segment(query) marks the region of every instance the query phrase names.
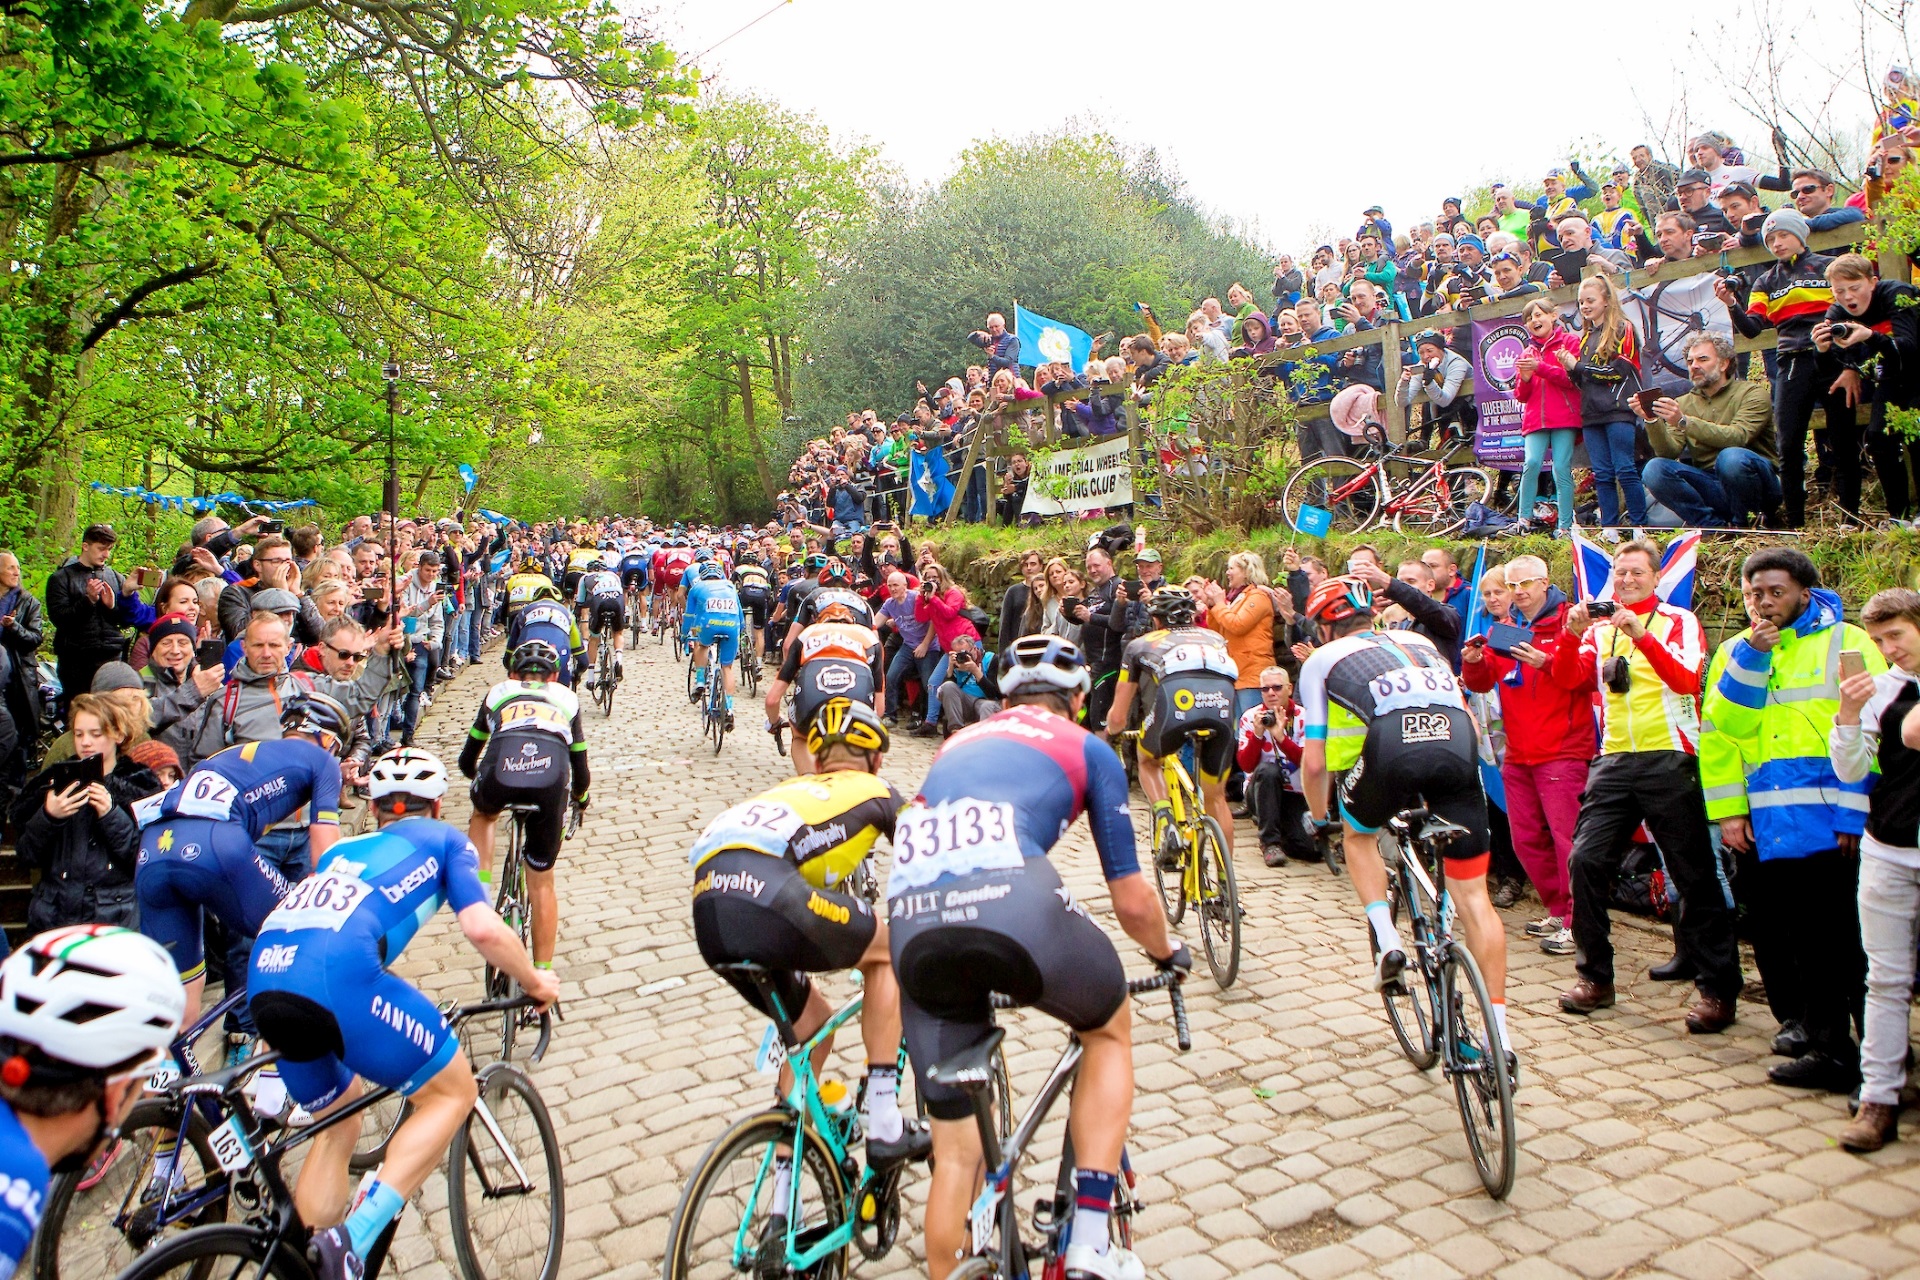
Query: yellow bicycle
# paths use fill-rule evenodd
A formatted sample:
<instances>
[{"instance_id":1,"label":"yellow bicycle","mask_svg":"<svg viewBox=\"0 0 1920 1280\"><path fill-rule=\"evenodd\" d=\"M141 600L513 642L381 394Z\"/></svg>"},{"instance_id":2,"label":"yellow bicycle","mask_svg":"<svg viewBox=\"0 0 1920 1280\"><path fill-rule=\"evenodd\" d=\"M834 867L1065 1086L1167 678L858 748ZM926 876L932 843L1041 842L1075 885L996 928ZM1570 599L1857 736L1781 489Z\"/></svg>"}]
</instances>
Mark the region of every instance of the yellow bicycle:
<instances>
[{"instance_id":1,"label":"yellow bicycle","mask_svg":"<svg viewBox=\"0 0 1920 1280\"><path fill-rule=\"evenodd\" d=\"M1179 925L1191 903L1208 964L1218 986L1224 990L1236 980L1241 956L1241 913L1234 870L1220 824L1204 810L1199 792L1178 751L1159 760L1171 808L1171 824L1163 831L1153 831L1155 856L1165 840L1178 839L1181 860L1176 871L1163 870L1154 856L1154 869L1157 887L1169 925ZM1197 751L1214 731L1197 729L1190 737ZM1136 729L1123 736L1137 743L1141 734Z\"/></svg>"}]
</instances>

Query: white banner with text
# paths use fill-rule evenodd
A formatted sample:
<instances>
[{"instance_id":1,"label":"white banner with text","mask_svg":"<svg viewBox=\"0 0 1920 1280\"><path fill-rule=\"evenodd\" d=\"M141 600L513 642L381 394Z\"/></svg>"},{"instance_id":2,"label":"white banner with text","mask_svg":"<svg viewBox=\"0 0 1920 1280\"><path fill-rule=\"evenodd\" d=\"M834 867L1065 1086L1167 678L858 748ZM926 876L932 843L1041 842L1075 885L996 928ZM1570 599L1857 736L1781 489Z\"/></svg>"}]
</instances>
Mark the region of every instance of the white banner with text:
<instances>
[{"instance_id":1,"label":"white banner with text","mask_svg":"<svg viewBox=\"0 0 1920 1280\"><path fill-rule=\"evenodd\" d=\"M1057 515L1130 504L1133 500L1128 436L1120 435L1100 443L1073 449L1059 449L1035 465L1022 509L1022 514Z\"/></svg>"}]
</instances>

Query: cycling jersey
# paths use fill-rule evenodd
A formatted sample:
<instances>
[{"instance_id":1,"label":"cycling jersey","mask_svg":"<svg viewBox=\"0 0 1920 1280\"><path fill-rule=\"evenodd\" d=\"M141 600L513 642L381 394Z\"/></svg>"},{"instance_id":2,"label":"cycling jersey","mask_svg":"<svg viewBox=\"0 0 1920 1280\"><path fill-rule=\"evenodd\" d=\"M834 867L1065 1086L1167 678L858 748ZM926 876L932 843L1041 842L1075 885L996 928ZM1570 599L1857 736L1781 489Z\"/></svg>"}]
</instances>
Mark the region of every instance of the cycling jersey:
<instances>
[{"instance_id":1,"label":"cycling jersey","mask_svg":"<svg viewBox=\"0 0 1920 1280\"><path fill-rule=\"evenodd\" d=\"M508 578L508 608L510 613L516 612L534 600L536 592L543 589L554 596L558 596L558 589L547 575L540 573L519 573Z\"/></svg>"},{"instance_id":2,"label":"cycling jersey","mask_svg":"<svg viewBox=\"0 0 1920 1280\"><path fill-rule=\"evenodd\" d=\"M925 1067L980 1039L990 1022L990 995L1002 992L1084 1032L1106 1024L1127 997L1124 970L1112 943L1064 887L1047 854L1083 811L1087 814L1104 875L1110 882L1138 872L1125 769L1110 748L1063 717L1023 704L955 733L938 755L915 800L897 819L892 867L887 884L892 962L901 987L904 1028L920 1091L935 1119L958 1120L972 1113L963 1091L928 1081Z\"/></svg>"},{"instance_id":3,"label":"cycling jersey","mask_svg":"<svg viewBox=\"0 0 1920 1280\"><path fill-rule=\"evenodd\" d=\"M1139 685L1146 708L1141 734L1141 749L1156 759L1172 755L1196 730L1212 731L1201 745L1198 763L1203 782L1224 779L1232 764L1235 682L1239 670L1226 649L1224 635L1204 628L1191 626L1150 632L1129 643L1123 652L1118 681Z\"/></svg>"},{"instance_id":4,"label":"cycling jersey","mask_svg":"<svg viewBox=\"0 0 1920 1280\"><path fill-rule=\"evenodd\" d=\"M635 548L623 555L618 567L619 578L624 588L646 587L651 565L651 550Z\"/></svg>"},{"instance_id":5,"label":"cycling jersey","mask_svg":"<svg viewBox=\"0 0 1920 1280\"><path fill-rule=\"evenodd\" d=\"M1427 637L1408 631L1381 632L1367 631L1343 637L1315 650L1300 670L1299 699L1304 710L1307 740L1325 740L1328 769L1337 773L1350 767L1360 757L1369 724L1377 718L1408 709L1467 710L1463 695L1445 659Z\"/></svg>"},{"instance_id":6,"label":"cycling jersey","mask_svg":"<svg viewBox=\"0 0 1920 1280\"><path fill-rule=\"evenodd\" d=\"M690 546L662 547L654 556L652 566L654 587L656 591L672 590L678 587L688 567L693 563L694 553Z\"/></svg>"},{"instance_id":7,"label":"cycling jersey","mask_svg":"<svg viewBox=\"0 0 1920 1280\"><path fill-rule=\"evenodd\" d=\"M458 1040L433 1002L390 970L422 925L446 903L456 914L488 900L479 878L477 853L463 832L429 817L411 817L335 845L321 871L300 883L262 924L248 974L250 1006L262 1034L282 1055L280 1070L290 1095L313 1111L332 1103L356 1076L411 1095L430 1080L460 1052Z\"/></svg>"},{"instance_id":8,"label":"cycling jersey","mask_svg":"<svg viewBox=\"0 0 1920 1280\"><path fill-rule=\"evenodd\" d=\"M176 817L236 823L255 841L269 828L312 802L312 824L338 825L341 778L339 763L330 752L301 737L243 743L223 749L200 763L180 781L163 792L136 802L131 812L142 829Z\"/></svg>"},{"instance_id":9,"label":"cycling jersey","mask_svg":"<svg viewBox=\"0 0 1920 1280\"><path fill-rule=\"evenodd\" d=\"M718 646L717 660L724 666L737 660L741 617L741 602L735 588L724 580L708 579L690 582L685 606L684 632L693 642L703 646Z\"/></svg>"},{"instance_id":10,"label":"cycling jersey","mask_svg":"<svg viewBox=\"0 0 1920 1280\"><path fill-rule=\"evenodd\" d=\"M8 1104L0 1100L0 1275L11 1275L26 1257L39 1224L46 1191L50 1178L49 1166Z\"/></svg>"},{"instance_id":11,"label":"cycling jersey","mask_svg":"<svg viewBox=\"0 0 1920 1280\"><path fill-rule=\"evenodd\" d=\"M869 855L879 838L893 836L896 816L905 805L905 798L887 781L860 770L841 770L791 778L760 796L724 811L708 825L695 842L689 858L696 871L710 858L723 850L744 849L790 861L811 885L830 888L840 883Z\"/></svg>"},{"instance_id":12,"label":"cycling jersey","mask_svg":"<svg viewBox=\"0 0 1920 1280\"><path fill-rule=\"evenodd\" d=\"M568 555L567 568L569 574L576 572L584 573L594 561L602 559L602 553L594 547L585 547L572 550Z\"/></svg>"},{"instance_id":13,"label":"cycling jersey","mask_svg":"<svg viewBox=\"0 0 1920 1280\"><path fill-rule=\"evenodd\" d=\"M802 631L787 648L778 678L794 686L794 722L803 732L820 706L834 697L848 697L871 706L882 679L881 643L876 632L853 623L816 623Z\"/></svg>"},{"instance_id":14,"label":"cycling jersey","mask_svg":"<svg viewBox=\"0 0 1920 1280\"><path fill-rule=\"evenodd\" d=\"M604 570L584 574L575 594L575 603L582 606L603 601L618 601L624 598L624 590L619 575L611 571Z\"/></svg>"},{"instance_id":15,"label":"cycling jersey","mask_svg":"<svg viewBox=\"0 0 1920 1280\"><path fill-rule=\"evenodd\" d=\"M830 604L845 605L851 612L853 622L864 627L873 628L874 619L871 605L864 597L849 588L821 584L804 596L793 612L795 625L803 629L809 627Z\"/></svg>"},{"instance_id":16,"label":"cycling jersey","mask_svg":"<svg viewBox=\"0 0 1920 1280\"><path fill-rule=\"evenodd\" d=\"M584 655L585 647L573 612L560 602L542 600L526 606L510 620L507 639L502 651L502 667L508 666L512 654L522 643L533 640L543 640L552 645L561 656L560 682L570 683L571 675Z\"/></svg>"}]
</instances>

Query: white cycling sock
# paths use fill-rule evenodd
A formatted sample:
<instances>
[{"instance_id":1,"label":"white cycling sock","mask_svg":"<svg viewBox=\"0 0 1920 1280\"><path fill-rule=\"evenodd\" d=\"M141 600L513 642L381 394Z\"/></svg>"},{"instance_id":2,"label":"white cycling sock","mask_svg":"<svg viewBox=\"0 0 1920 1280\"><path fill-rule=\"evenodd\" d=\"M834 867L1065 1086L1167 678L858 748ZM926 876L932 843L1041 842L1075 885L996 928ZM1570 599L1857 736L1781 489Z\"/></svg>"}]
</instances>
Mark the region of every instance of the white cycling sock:
<instances>
[{"instance_id":1,"label":"white cycling sock","mask_svg":"<svg viewBox=\"0 0 1920 1280\"><path fill-rule=\"evenodd\" d=\"M1492 1001L1491 1007L1496 1030L1500 1044L1504 1048L1509 1046L1506 1021L1507 1006L1504 1000Z\"/></svg>"},{"instance_id":2,"label":"white cycling sock","mask_svg":"<svg viewBox=\"0 0 1920 1280\"><path fill-rule=\"evenodd\" d=\"M793 1172L792 1160L791 1156L776 1156L774 1161L772 1197L769 1203L769 1211L771 1215L786 1215L788 1211L788 1200L791 1193Z\"/></svg>"},{"instance_id":3,"label":"white cycling sock","mask_svg":"<svg viewBox=\"0 0 1920 1280\"><path fill-rule=\"evenodd\" d=\"M898 1108L898 1082L896 1065L891 1063L883 1065L870 1065L863 1109L863 1119L868 1137L884 1142L897 1142L904 1134L904 1120Z\"/></svg>"},{"instance_id":4,"label":"white cycling sock","mask_svg":"<svg viewBox=\"0 0 1920 1280\"><path fill-rule=\"evenodd\" d=\"M1403 949L1397 930L1393 922L1389 905L1386 901L1376 901L1365 904L1365 913L1373 930L1375 939L1382 953Z\"/></svg>"}]
</instances>

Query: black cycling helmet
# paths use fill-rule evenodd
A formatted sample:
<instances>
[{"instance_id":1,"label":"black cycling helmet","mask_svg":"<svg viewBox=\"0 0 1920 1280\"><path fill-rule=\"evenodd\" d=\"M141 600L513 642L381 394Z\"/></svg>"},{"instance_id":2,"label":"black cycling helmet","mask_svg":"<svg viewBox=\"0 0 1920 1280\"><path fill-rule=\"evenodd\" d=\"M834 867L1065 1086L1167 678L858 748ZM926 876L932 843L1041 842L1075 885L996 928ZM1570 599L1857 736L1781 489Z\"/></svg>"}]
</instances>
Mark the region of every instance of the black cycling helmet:
<instances>
[{"instance_id":1,"label":"black cycling helmet","mask_svg":"<svg viewBox=\"0 0 1920 1280\"><path fill-rule=\"evenodd\" d=\"M1149 612L1152 617L1171 626L1190 626L1198 614L1198 605L1192 594L1181 585L1167 584L1159 587L1154 591L1148 603Z\"/></svg>"},{"instance_id":2,"label":"black cycling helmet","mask_svg":"<svg viewBox=\"0 0 1920 1280\"><path fill-rule=\"evenodd\" d=\"M590 561L587 567L587 572L601 572L608 571L609 567L603 559L597 557Z\"/></svg>"},{"instance_id":3,"label":"black cycling helmet","mask_svg":"<svg viewBox=\"0 0 1920 1280\"><path fill-rule=\"evenodd\" d=\"M557 648L549 642L541 639L529 639L516 646L508 656L508 670L515 675L524 675L534 671L550 675L558 675L561 663L561 656Z\"/></svg>"},{"instance_id":4,"label":"black cycling helmet","mask_svg":"<svg viewBox=\"0 0 1920 1280\"><path fill-rule=\"evenodd\" d=\"M280 717L283 732L313 735L327 740L323 743L336 758L345 759L351 750L354 736L354 719L338 701L325 694L309 691L296 695L284 704Z\"/></svg>"}]
</instances>

